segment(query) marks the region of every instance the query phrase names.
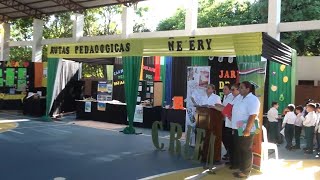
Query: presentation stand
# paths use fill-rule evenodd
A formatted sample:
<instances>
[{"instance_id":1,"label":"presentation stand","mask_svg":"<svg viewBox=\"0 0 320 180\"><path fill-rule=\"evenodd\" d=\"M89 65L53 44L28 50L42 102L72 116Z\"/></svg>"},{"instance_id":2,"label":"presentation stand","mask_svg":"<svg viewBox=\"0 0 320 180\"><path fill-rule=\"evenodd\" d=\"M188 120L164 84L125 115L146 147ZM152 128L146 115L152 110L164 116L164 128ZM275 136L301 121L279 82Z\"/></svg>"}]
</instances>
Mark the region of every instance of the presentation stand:
<instances>
[{"instance_id":1,"label":"presentation stand","mask_svg":"<svg viewBox=\"0 0 320 180\"><path fill-rule=\"evenodd\" d=\"M223 114L222 116L221 112L213 108L204 106L200 106L196 107L196 127L199 128L203 129L206 131L206 135L204 139L204 144L202 154L202 161L206 163L208 151L210 138L210 134L212 133L216 136L215 140L214 149L214 161L220 161L221 159L221 150L222 132Z\"/></svg>"}]
</instances>

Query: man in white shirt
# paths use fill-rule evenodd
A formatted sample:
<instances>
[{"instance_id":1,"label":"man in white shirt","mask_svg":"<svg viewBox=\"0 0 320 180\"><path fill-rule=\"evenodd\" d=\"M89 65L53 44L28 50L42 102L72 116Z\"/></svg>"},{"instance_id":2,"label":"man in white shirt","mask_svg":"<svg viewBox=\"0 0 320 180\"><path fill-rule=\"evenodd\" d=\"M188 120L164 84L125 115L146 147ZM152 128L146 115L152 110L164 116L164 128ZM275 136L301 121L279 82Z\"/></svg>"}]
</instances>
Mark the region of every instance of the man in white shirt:
<instances>
[{"instance_id":1,"label":"man in white shirt","mask_svg":"<svg viewBox=\"0 0 320 180\"><path fill-rule=\"evenodd\" d=\"M269 123L269 141L275 143L278 141L278 133L279 135L278 129L279 131L278 124L278 120L279 116L278 113L278 109L279 105L278 102L272 102L272 106L269 111L268 110L267 116Z\"/></svg>"}]
</instances>

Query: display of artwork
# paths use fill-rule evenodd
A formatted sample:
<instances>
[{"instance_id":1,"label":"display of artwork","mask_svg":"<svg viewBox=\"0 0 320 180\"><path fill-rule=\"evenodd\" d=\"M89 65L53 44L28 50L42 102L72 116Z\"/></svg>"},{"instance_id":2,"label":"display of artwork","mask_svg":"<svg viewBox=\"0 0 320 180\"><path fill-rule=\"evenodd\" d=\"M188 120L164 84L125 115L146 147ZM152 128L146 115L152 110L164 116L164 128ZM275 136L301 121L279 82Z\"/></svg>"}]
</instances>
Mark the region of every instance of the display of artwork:
<instances>
[{"instance_id":1,"label":"display of artwork","mask_svg":"<svg viewBox=\"0 0 320 180\"><path fill-rule=\"evenodd\" d=\"M16 84L14 83L15 77L15 69L13 68L7 68L6 71L6 86L8 87L12 87Z\"/></svg>"},{"instance_id":2,"label":"display of artwork","mask_svg":"<svg viewBox=\"0 0 320 180\"><path fill-rule=\"evenodd\" d=\"M27 69L25 68L18 68L18 79L26 79L27 71Z\"/></svg>"},{"instance_id":3,"label":"display of artwork","mask_svg":"<svg viewBox=\"0 0 320 180\"><path fill-rule=\"evenodd\" d=\"M153 106L154 90L154 82L152 81L139 81L138 91L137 100L137 105L138 105L143 101L147 101L149 102L151 106Z\"/></svg>"},{"instance_id":4,"label":"display of artwork","mask_svg":"<svg viewBox=\"0 0 320 180\"><path fill-rule=\"evenodd\" d=\"M135 114L134 113L134 118L133 122L143 123L143 106L141 105L136 105Z\"/></svg>"},{"instance_id":5,"label":"display of artwork","mask_svg":"<svg viewBox=\"0 0 320 180\"><path fill-rule=\"evenodd\" d=\"M113 84L112 80L108 80L106 81L99 81L97 87L97 100L100 101L111 101L112 99L112 92L113 88L112 87L112 82Z\"/></svg>"},{"instance_id":6,"label":"display of artwork","mask_svg":"<svg viewBox=\"0 0 320 180\"><path fill-rule=\"evenodd\" d=\"M98 102L97 105L97 110L100 111L105 111L106 109L106 103L104 103Z\"/></svg>"},{"instance_id":7,"label":"display of artwork","mask_svg":"<svg viewBox=\"0 0 320 180\"><path fill-rule=\"evenodd\" d=\"M187 68L187 92L186 107L188 115L186 117L186 122L185 126L186 130L189 125L193 127L195 127L195 123L194 116L196 112L195 103L201 105L202 97L206 97L206 86L209 84L210 80L210 66L193 66ZM190 137L190 141L194 146L195 142L194 137L196 133L192 132ZM183 106L183 101L179 103ZM191 98L191 96L193 98L193 102Z\"/></svg>"},{"instance_id":8,"label":"display of artwork","mask_svg":"<svg viewBox=\"0 0 320 180\"><path fill-rule=\"evenodd\" d=\"M27 81L24 79L20 79L16 82L18 82L17 85L17 90L20 91L25 91L27 86Z\"/></svg>"},{"instance_id":9,"label":"display of artwork","mask_svg":"<svg viewBox=\"0 0 320 180\"><path fill-rule=\"evenodd\" d=\"M85 112L91 112L91 102L85 102Z\"/></svg>"}]
</instances>

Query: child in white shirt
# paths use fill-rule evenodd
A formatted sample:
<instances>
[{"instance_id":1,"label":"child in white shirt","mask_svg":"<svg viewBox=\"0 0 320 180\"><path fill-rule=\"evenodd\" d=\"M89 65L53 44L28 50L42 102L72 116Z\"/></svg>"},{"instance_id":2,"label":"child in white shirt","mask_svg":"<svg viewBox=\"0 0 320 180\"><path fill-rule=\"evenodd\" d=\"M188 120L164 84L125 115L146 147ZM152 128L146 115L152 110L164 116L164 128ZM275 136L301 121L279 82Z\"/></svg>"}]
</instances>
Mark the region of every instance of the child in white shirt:
<instances>
[{"instance_id":1,"label":"child in white shirt","mask_svg":"<svg viewBox=\"0 0 320 180\"><path fill-rule=\"evenodd\" d=\"M315 128L315 134L317 142L317 151L319 155L320 151L320 104L317 104L316 115L317 113L317 122Z\"/></svg>"},{"instance_id":2,"label":"child in white shirt","mask_svg":"<svg viewBox=\"0 0 320 180\"><path fill-rule=\"evenodd\" d=\"M305 153L310 154L314 153L313 152L313 141L315 129L315 124L316 126L318 116L317 115L315 111L316 110L316 106L314 103L310 103L306 106L306 110L308 113L306 116L304 122L303 120L303 124L305 128L305 133L307 144L305 149L304 147Z\"/></svg>"},{"instance_id":3,"label":"child in white shirt","mask_svg":"<svg viewBox=\"0 0 320 180\"><path fill-rule=\"evenodd\" d=\"M295 147L294 145L293 149L300 149L300 139L303 123L304 118L302 113L303 111L303 107L301 106L297 106L295 110L295 111L297 115L297 117L295 121L295 127L294 131L295 137Z\"/></svg>"},{"instance_id":4,"label":"child in white shirt","mask_svg":"<svg viewBox=\"0 0 320 180\"><path fill-rule=\"evenodd\" d=\"M285 127L285 138L287 143L286 148L288 150L292 150L293 146L292 145L292 141L294 134L294 126L296 118L297 118L294 112L294 108L295 107L291 106L286 107L288 108L289 112L287 112L284 118L283 125L282 123L282 127Z\"/></svg>"}]
</instances>

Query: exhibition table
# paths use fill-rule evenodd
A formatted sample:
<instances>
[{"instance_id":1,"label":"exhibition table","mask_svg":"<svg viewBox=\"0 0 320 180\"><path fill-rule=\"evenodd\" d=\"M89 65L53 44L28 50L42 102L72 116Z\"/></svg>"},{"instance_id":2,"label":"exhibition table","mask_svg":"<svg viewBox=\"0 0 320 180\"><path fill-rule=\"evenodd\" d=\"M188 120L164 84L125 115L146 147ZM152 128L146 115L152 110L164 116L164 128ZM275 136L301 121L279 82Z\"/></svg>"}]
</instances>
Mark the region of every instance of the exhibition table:
<instances>
[{"instance_id":1,"label":"exhibition table","mask_svg":"<svg viewBox=\"0 0 320 180\"><path fill-rule=\"evenodd\" d=\"M118 103L104 102L105 108L98 110L98 101L91 101L91 107L86 110L86 102L89 101L81 100L77 100L76 103L77 103L76 114L76 119L81 120L89 120L106 122L118 124L128 124L127 119L127 115L126 104L122 103ZM143 113L141 122L134 121L134 127L152 128L152 124L156 121L162 121L165 131L170 129L169 123L171 122L180 124L184 131L185 125L185 110L166 109L159 106L157 107L151 107L145 106L147 107L143 107Z\"/></svg>"}]
</instances>

